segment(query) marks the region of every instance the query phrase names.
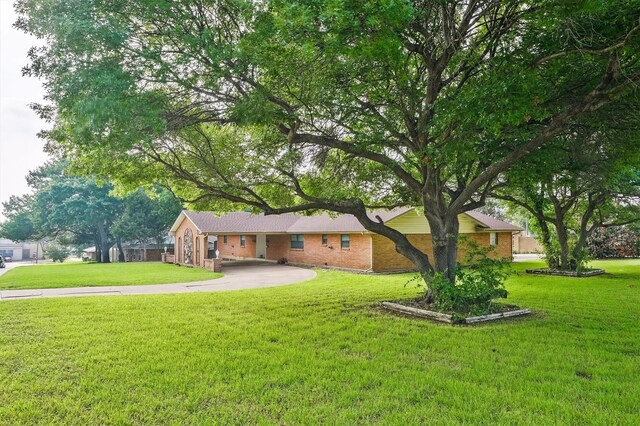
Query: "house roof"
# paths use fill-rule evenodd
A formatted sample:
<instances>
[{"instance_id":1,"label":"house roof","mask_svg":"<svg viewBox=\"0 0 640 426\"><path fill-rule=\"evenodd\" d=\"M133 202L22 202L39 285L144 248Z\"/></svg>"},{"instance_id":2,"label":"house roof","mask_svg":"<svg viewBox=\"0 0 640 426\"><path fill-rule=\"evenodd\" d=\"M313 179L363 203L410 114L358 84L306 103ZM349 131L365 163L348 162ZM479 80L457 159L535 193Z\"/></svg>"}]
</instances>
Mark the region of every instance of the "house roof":
<instances>
[{"instance_id":1,"label":"house roof","mask_svg":"<svg viewBox=\"0 0 640 426\"><path fill-rule=\"evenodd\" d=\"M475 211L466 212L466 214L481 224L481 226L486 227L488 231L520 231L523 229L520 227L512 224L498 219L488 215Z\"/></svg>"},{"instance_id":2,"label":"house roof","mask_svg":"<svg viewBox=\"0 0 640 426\"><path fill-rule=\"evenodd\" d=\"M326 213L309 216L291 213L276 215L253 214L246 212L234 212L218 216L213 212L184 210L171 228L171 233L175 233L184 219L188 218L195 226L199 233L207 234L260 233L284 233L293 234L316 233L368 232L353 215L345 214L332 216ZM474 211L465 213L474 220L483 231L520 231L519 227L483 214ZM385 222L409 212L413 208L398 208L398 209L370 212L369 216L375 221L377 216Z\"/></svg>"}]
</instances>

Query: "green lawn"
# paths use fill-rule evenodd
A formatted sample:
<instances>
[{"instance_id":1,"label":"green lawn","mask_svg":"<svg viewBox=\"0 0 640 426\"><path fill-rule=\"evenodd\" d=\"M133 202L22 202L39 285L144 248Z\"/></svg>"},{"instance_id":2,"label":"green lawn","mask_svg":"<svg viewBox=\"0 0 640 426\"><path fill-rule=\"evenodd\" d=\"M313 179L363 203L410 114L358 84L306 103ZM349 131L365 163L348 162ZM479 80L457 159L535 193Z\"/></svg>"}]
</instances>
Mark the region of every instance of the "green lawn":
<instances>
[{"instance_id":1,"label":"green lawn","mask_svg":"<svg viewBox=\"0 0 640 426\"><path fill-rule=\"evenodd\" d=\"M610 274L589 279L516 275L509 280L510 302L536 310L536 316L470 327L452 326L387 314L377 308L379 301L413 295L416 289L406 285L410 275L371 276L319 271L317 279L296 285L234 292L172 295L15 300L0 302L0 424L368 424L565 424L640 425L640 260L595 262L594 266L605 267ZM536 265L531 263L515 266L519 270Z\"/></svg>"},{"instance_id":2,"label":"green lawn","mask_svg":"<svg viewBox=\"0 0 640 426\"><path fill-rule=\"evenodd\" d=\"M74 263L26 266L13 269L0 276L0 290L81 287L158 284L189 282L218 278L223 275L200 268L190 268L156 262L133 262L131 263L112 263L108 264L94 263Z\"/></svg>"}]
</instances>

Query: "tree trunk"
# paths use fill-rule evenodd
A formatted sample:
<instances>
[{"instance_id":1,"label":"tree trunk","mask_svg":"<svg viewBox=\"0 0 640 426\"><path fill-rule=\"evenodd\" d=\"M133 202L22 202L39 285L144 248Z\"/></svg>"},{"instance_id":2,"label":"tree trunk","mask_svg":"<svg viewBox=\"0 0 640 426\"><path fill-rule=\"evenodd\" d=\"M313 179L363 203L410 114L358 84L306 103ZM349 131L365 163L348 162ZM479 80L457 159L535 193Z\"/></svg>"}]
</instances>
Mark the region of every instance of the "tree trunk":
<instances>
[{"instance_id":1,"label":"tree trunk","mask_svg":"<svg viewBox=\"0 0 640 426\"><path fill-rule=\"evenodd\" d=\"M119 238L117 239L118 255L118 262L124 262L126 261L124 252L122 246L121 239Z\"/></svg>"},{"instance_id":2,"label":"tree trunk","mask_svg":"<svg viewBox=\"0 0 640 426\"><path fill-rule=\"evenodd\" d=\"M95 252L95 261L99 263L102 263L102 248L101 250L102 245L101 241L100 236L97 232L94 236Z\"/></svg>"},{"instance_id":3,"label":"tree trunk","mask_svg":"<svg viewBox=\"0 0 640 426\"><path fill-rule=\"evenodd\" d=\"M425 210L425 214L431 231L434 261L434 272L451 283L455 285L455 280L458 243L459 223L457 215L449 213L448 212L441 216Z\"/></svg>"},{"instance_id":4,"label":"tree trunk","mask_svg":"<svg viewBox=\"0 0 640 426\"><path fill-rule=\"evenodd\" d=\"M560 269L564 271L568 271L572 269L569 256L569 250L568 235L566 227L563 222L563 218L558 218L556 225L556 229L560 251Z\"/></svg>"},{"instance_id":5,"label":"tree trunk","mask_svg":"<svg viewBox=\"0 0 640 426\"><path fill-rule=\"evenodd\" d=\"M112 245L109 240L108 234L104 225L98 225L98 231L100 236L101 248L101 259L102 263L110 263L110 256L109 251Z\"/></svg>"},{"instance_id":6,"label":"tree trunk","mask_svg":"<svg viewBox=\"0 0 640 426\"><path fill-rule=\"evenodd\" d=\"M574 259L581 259L583 250L586 245L588 238L595 227L589 227L589 223L597 207L599 202L602 202L602 198L593 199L590 193L588 206L586 210L583 214L581 218L578 239L572 253Z\"/></svg>"}]
</instances>

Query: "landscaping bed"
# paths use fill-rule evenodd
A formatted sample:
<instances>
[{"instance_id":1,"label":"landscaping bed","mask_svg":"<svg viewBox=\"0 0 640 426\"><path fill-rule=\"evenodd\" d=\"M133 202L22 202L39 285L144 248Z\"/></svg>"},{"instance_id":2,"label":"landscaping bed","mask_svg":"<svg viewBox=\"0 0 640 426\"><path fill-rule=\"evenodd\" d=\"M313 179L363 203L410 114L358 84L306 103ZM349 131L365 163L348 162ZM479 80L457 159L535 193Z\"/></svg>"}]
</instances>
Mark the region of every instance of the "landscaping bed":
<instances>
[{"instance_id":1,"label":"landscaping bed","mask_svg":"<svg viewBox=\"0 0 640 426\"><path fill-rule=\"evenodd\" d=\"M420 299L411 299L392 302L382 302L382 306L386 309L395 312L450 324L473 324L506 318L527 315L532 312L528 309L522 309L518 306L505 304L493 304L489 312L483 315L463 314L452 312L440 312L429 305Z\"/></svg>"},{"instance_id":2,"label":"landscaping bed","mask_svg":"<svg viewBox=\"0 0 640 426\"><path fill-rule=\"evenodd\" d=\"M582 271L568 271L554 270L546 268L536 268L534 269L526 269L526 273L530 274L547 275L559 276L572 277L587 277L600 275L605 273L605 270L601 269L590 269Z\"/></svg>"}]
</instances>

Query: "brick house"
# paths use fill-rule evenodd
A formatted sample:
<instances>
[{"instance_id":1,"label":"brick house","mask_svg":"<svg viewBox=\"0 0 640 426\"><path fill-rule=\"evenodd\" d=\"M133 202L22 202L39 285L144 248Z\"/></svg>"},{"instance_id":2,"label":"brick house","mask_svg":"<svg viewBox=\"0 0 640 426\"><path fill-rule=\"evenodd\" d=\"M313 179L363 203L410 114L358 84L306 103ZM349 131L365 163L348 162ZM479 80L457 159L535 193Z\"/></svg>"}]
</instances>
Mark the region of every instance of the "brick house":
<instances>
[{"instance_id":1,"label":"brick house","mask_svg":"<svg viewBox=\"0 0 640 426\"><path fill-rule=\"evenodd\" d=\"M169 232L175 237L175 255L166 260L174 263L204 267L209 265L217 250L221 259L263 259L267 261L276 261L283 259L292 264L339 268L362 271L384 272L408 270L413 269L410 261L396 252L394 243L385 237L366 231L353 215L340 215L332 217L327 214L308 216L293 214L272 215L268 216L239 212L218 216L211 212L182 211ZM512 234L521 231L519 227L477 212L469 212L459 215L460 233L482 245L495 247L494 255L500 257L512 257ZM425 217L411 207L376 213L387 225L404 233L414 245L430 255L432 249L428 223ZM459 258L464 257L464 246L459 249Z\"/></svg>"}]
</instances>

